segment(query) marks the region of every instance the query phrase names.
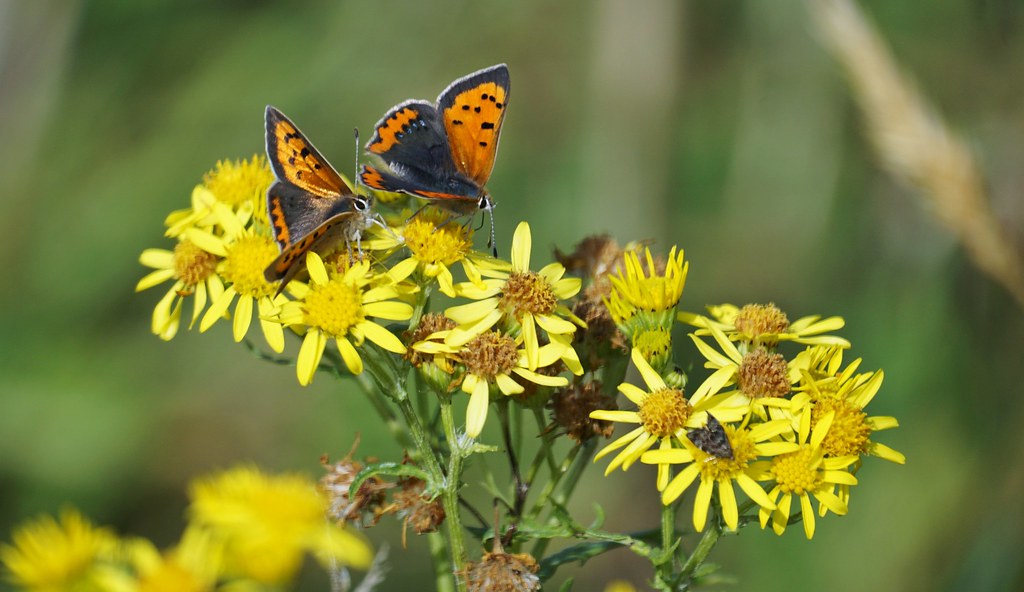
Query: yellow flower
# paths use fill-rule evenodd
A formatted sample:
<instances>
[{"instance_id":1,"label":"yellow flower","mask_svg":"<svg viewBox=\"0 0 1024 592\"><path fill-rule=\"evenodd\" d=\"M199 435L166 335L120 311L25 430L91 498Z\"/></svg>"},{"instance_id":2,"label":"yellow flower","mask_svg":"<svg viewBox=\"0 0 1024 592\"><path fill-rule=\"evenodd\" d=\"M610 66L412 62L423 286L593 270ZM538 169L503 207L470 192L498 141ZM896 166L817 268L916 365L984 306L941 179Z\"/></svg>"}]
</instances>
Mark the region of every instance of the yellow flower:
<instances>
[{"instance_id":1,"label":"yellow flower","mask_svg":"<svg viewBox=\"0 0 1024 592\"><path fill-rule=\"evenodd\" d=\"M744 343L749 345L772 347L781 341L792 341L798 343L812 345L829 345L847 348L851 346L848 340L826 333L840 329L845 325L845 321L837 316L823 319L817 315L804 317L790 324L787 315L773 304L763 305L748 304L741 308L728 304L708 307L711 317L685 312L678 314L678 320L696 327L696 335L710 335L710 327L715 326L728 336L730 340Z\"/></svg>"},{"instance_id":2,"label":"yellow flower","mask_svg":"<svg viewBox=\"0 0 1024 592\"><path fill-rule=\"evenodd\" d=\"M227 205L235 212L249 216L255 216L261 225L267 226L267 216L265 204L267 190L275 178L265 157L261 155L255 155L249 160L227 161L217 161L215 168L204 175L203 184L196 187L192 195L192 208L172 212L165 221L168 236L178 236L190 227L205 227L213 224L213 204L217 202Z\"/></svg>"},{"instance_id":3,"label":"yellow flower","mask_svg":"<svg viewBox=\"0 0 1024 592\"><path fill-rule=\"evenodd\" d=\"M590 418L641 425L614 441L597 453L595 461L617 450L622 449L605 470L605 476L620 466L625 471L657 442L661 450L667 450L685 445L680 443L687 440L686 430L704 425L709 412L723 422L739 421L747 413L747 408L725 405L732 395L686 399L682 390L668 387L664 380L649 364L638 349L634 348L630 356L647 386L647 391L628 383L619 384L618 390L637 406L637 411L613 410L598 410L590 413ZM668 483L670 462L659 462L658 467L658 489L663 490Z\"/></svg>"},{"instance_id":4,"label":"yellow flower","mask_svg":"<svg viewBox=\"0 0 1024 592\"><path fill-rule=\"evenodd\" d=\"M140 256L140 263L155 270L140 279L135 288L137 292L145 290L173 279L173 284L156 306L152 315L151 330L163 340L171 340L179 330L183 300L193 295L193 312L190 326L196 322L206 305L208 298L218 299L223 292L225 287L216 272L220 259L217 255L206 250L186 237L180 237L173 251L162 249L145 249Z\"/></svg>"},{"instance_id":5,"label":"yellow flower","mask_svg":"<svg viewBox=\"0 0 1024 592\"><path fill-rule=\"evenodd\" d=\"M376 237L364 243L367 248L375 250L392 249L403 245L409 248L410 256L393 267L402 271L407 265L419 270L426 279L437 280L441 292L450 297L456 297L451 268L455 263L460 263L469 281L479 287L483 287L480 269L504 271L509 267L507 263L487 256L472 249L472 228L456 223L442 223L437 214L425 212L412 217L403 227L394 229L394 233L375 232ZM401 275L409 275L403 271Z\"/></svg>"},{"instance_id":6,"label":"yellow flower","mask_svg":"<svg viewBox=\"0 0 1024 592\"><path fill-rule=\"evenodd\" d=\"M252 213L233 213L218 203L214 210L219 227L223 228L223 237L199 228L189 228L184 235L208 252L222 258L217 270L227 287L216 297L200 323L200 331L205 332L221 318L225 318L227 311L237 296L238 300L233 312L233 338L239 343L246 335L251 325L255 307L265 340L273 351L280 353L284 348L284 335L281 323L273 320L273 316L287 299L284 295L276 294L277 286L268 282L264 275L265 268L277 257L279 249L270 237L256 232L251 226L247 227Z\"/></svg>"},{"instance_id":7,"label":"yellow flower","mask_svg":"<svg viewBox=\"0 0 1024 592\"><path fill-rule=\"evenodd\" d=\"M353 263L344 273L329 274L321 258L315 252L308 252L305 260L311 281L308 285L294 282L292 292L298 299L282 305L278 321L287 326L307 328L297 361L297 374L299 382L304 386L310 384L319 365L328 341L334 338L340 354L348 369L354 374L362 373L363 361L356 349L366 339L391 352L405 353L406 348L396 336L382 326L370 320L369 317L390 320L409 320L414 311L409 304L392 300L400 295L393 285L373 285L375 278L368 262Z\"/></svg>"},{"instance_id":8,"label":"yellow flower","mask_svg":"<svg viewBox=\"0 0 1024 592\"><path fill-rule=\"evenodd\" d=\"M762 506L759 512L761 527L766 527L770 518L774 532L781 536L789 522L793 496L798 497L805 535L808 539L812 538L815 530L815 514L811 498L815 499L836 515L846 515L848 504L833 493L836 486L849 486L857 484L857 478L846 469L859 458L853 455L826 458L826 452L823 445L835 416L834 412L829 412L818 420L812 431L811 426L811 413L805 411L801 416L800 428L796 442L779 442L776 446L777 455L769 461L758 461L754 466L759 472L757 480L773 480L776 484L767 494L776 507L774 511Z\"/></svg>"},{"instance_id":9,"label":"yellow flower","mask_svg":"<svg viewBox=\"0 0 1024 592\"><path fill-rule=\"evenodd\" d=\"M226 572L270 584L281 584L291 579L299 568L306 552L312 553L326 567L338 562L360 568L368 567L372 557L371 550L361 537L332 523L327 518L328 501L312 480L295 474L268 475L252 467L240 467L193 482L190 489L191 504L189 511L194 525L209 530L214 543L223 545Z\"/></svg>"},{"instance_id":10,"label":"yellow flower","mask_svg":"<svg viewBox=\"0 0 1024 592\"><path fill-rule=\"evenodd\" d=\"M620 325L627 324L629 320L639 313L647 313L654 316L649 320L655 325L670 328L673 318L669 317L666 324L656 320L658 315L669 311L673 312L681 297L685 284L689 263L684 261L684 251L673 246L668 256L663 274L658 273L655 261L649 248L644 248L646 266L642 264L636 250L627 250L624 254L624 271L608 276L613 286L607 305L616 323Z\"/></svg>"},{"instance_id":11,"label":"yellow flower","mask_svg":"<svg viewBox=\"0 0 1024 592\"><path fill-rule=\"evenodd\" d=\"M488 331L476 336L464 346L453 346L445 341L451 331L442 331L432 334L429 339L414 344L413 349L428 355L442 355L465 366L466 372L460 388L471 396L467 407L466 434L475 439L483 429L487 416L492 385L505 396L522 393L525 388L511 376L515 375L538 385L556 387L568 385L568 380L563 377L540 374L529 369L526 348L521 346L522 337L515 339L498 331ZM564 358L565 349L571 347L563 343L551 343L539 348L538 367L548 367Z\"/></svg>"},{"instance_id":12,"label":"yellow flower","mask_svg":"<svg viewBox=\"0 0 1024 592\"><path fill-rule=\"evenodd\" d=\"M715 485L717 484L719 502L726 525L734 531L738 528L739 513L733 483L737 484L759 506L768 510L775 510L775 505L756 481L763 468L754 464L760 456L769 457L792 448L787 444L770 441L791 430L789 422L783 419L749 426L734 427L730 425L722 426L732 454L723 458L700 449L689 439L682 441L686 448L646 452L641 458L642 462L649 464L688 464L685 468L671 480L662 492L662 501L666 506L672 503L700 476L700 482L695 499L693 515L693 525L698 532L704 529Z\"/></svg>"},{"instance_id":13,"label":"yellow flower","mask_svg":"<svg viewBox=\"0 0 1024 592\"><path fill-rule=\"evenodd\" d=\"M10 581L24 589L41 592L58 592L66 590L97 591L103 589L103 562L114 557L118 544L116 536L108 529L94 527L75 509L66 509L61 512L59 523L50 516L42 516L19 527L13 534L13 545L0 545L0 560L9 572Z\"/></svg>"},{"instance_id":14,"label":"yellow flower","mask_svg":"<svg viewBox=\"0 0 1024 592\"><path fill-rule=\"evenodd\" d=\"M143 539L132 540L128 545L128 554L137 574L136 579L113 592L208 592L217 589L217 581L223 566L223 547L215 542L211 531L189 526L175 548L162 554L152 543Z\"/></svg>"},{"instance_id":15,"label":"yellow flower","mask_svg":"<svg viewBox=\"0 0 1024 592\"><path fill-rule=\"evenodd\" d=\"M708 331L714 338L721 350L717 350L694 334L689 335L706 361L704 367L715 370L696 390L695 397L703 397L711 395L738 395L751 404L754 411L761 419L766 419L768 414L775 419L787 418L791 404L789 397L793 386L800 378L800 366L788 363L782 355L757 347L742 353L716 325L709 325ZM730 386L736 387L723 393L723 389Z\"/></svg>"},{"instance_id":16,"label":"yellow flower","mask_svg":"<svg viewBox=\"0 0 1024 592\"><path fill-rule=\"evenodd\" d=\"M579 292L581 285L580 278L564 278L565 268L559 263L552 263L536 272L529 270L532 242L529 225L522 221L514 234L511 253L511 272L480 268L481 275L490 279L481 280L485 287L481 288L470 282L456 285L458 295L478 301L469 304L448 308L444 313L460 325L445 339L449 345L462 346L503 320L510 326L504 327L505 332L522 334L530 370L536 370L539 364L539 351L538 326L545 331L550 341L568 345L577 327L569 319L581 324L561 301L571 297ZM569 369L577 374L582 374L582 367L577 360Z\"/></svg>"}]
</instances>

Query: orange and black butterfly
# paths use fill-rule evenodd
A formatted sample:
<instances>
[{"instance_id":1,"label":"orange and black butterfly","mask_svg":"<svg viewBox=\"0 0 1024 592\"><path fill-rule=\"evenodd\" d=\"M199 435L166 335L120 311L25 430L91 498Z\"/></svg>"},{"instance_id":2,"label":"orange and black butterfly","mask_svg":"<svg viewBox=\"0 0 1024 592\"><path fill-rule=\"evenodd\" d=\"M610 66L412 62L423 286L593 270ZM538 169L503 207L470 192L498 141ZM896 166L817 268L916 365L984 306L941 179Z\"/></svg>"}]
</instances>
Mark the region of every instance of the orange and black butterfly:
<instances>
[{"instance_id":1,"label":"orange and black butterfly","mask_svg":"<svg viewBox=\"0 0 1024 592\"><path fill-rule=\"evenodd\" d=\"M304 267L306 252L313 251L322 255L328 253L341 241L358 242L362 233L372 221L369 199L353 192L339 174L289 119L274 107L267 105L265 115L267 156L277 179L269 188L267 194L268 218L282 253L265 270L266 281L282 280L277 293Z\"/></svg>"},{"instance_id":2,"label":"orange and black butterfly","mask_svg":"<svg viewBox=\"0 0 1024 592\"><path fill-rule=\"evenodd\" d=\"M373 189L405 193L425 198L459 216L471 214L478 210L492 211L494 203L484 187L492 172L502 124L510 95L509 73L506 64L499 64L473 73L454 81L439 96L435 105L422 100L408 100L393 107L375 126L375 133L365 147L369 152L378 155L389 166L387 171L364 165L361 174L361 183ZM493 217L491 223L491 245L494 241Z\"/></svg>"}]
</instances>

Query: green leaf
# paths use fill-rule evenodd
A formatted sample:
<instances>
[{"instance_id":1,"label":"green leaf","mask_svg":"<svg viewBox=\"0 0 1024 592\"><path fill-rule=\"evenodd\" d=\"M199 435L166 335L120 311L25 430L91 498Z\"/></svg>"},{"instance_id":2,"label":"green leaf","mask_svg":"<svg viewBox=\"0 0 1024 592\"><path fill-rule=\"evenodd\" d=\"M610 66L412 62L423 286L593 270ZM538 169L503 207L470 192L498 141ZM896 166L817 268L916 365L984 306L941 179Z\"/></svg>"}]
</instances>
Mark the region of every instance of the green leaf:
<instances>
[{"instance_id":1,"label":"green leaf","mask_svg":"<svg viewBox=\"0 0 1024 592\"><path fill-rule=\"evenodd\" d=\"M365 481L375 476L404 477L413 477L421 479L427 483L427 491L431 491L432 487L429 476L425 471L414 465L395 462L381 462L367 465L357 473L352 483L349 488L349 495L351 500L357 494L359 489Z\"/></svg>"}]
</instances>

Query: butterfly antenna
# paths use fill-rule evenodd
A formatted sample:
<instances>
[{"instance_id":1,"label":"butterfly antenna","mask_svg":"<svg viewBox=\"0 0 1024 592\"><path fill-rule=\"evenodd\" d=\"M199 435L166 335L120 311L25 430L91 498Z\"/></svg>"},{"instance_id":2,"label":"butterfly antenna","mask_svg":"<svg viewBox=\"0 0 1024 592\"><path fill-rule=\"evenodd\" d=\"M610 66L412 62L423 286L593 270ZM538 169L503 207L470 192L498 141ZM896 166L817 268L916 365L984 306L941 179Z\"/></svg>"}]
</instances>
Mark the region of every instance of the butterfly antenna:
<instances>
[{"instance_id":1,"label":"butterfly antenna","mask_svg":"<svg viewBox=\"0 0 1024 592\"><path fill-rule=\"evenodd\" d=\"M494 205L492 203L486 210L487 215L489 216L490 222L490 233L489 246L491 247L493 256L494 258L498 258L498 254L496 246L493 212Z\"/></svg>"},{"instance_id":2,"label":"butterfly antenna","mask_svg":"<svg viewBox=\"0 0 1024 592\"><path fill-rule=\"evenodd\" d=\"M359 184L359 153L360 149L359 132L358 127L354 128L355 148L355 171L353 181L355 184Z\"/></svg>"}]
</instances>

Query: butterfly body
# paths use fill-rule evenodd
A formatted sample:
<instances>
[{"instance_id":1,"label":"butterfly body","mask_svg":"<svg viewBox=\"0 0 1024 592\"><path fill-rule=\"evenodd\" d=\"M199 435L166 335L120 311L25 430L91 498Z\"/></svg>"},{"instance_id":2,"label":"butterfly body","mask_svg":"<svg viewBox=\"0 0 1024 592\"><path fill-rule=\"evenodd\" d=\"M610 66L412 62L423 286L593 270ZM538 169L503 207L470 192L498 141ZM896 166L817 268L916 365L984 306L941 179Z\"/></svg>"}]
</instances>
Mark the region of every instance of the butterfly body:
<instances>
[{"instance_id":1,"label":"butterfly body","mask_svg":"<svg viewBox=\"0 0 1024 592\"><path fill-rule=\"evenodd\" d=\"M264 275L268 281L281 280L278 294L296 274L304 268L305 254L310 251L325 255L343 241L347 243L358 242L363 231L372 223L369 200L353 191L332 166L285 115L272 106L267 106L265 114L267 155L277 180L272 184L267 193L268 218L281 253L266 269Z\"/></svg>"},{"instance_id":2,"label":"butterfly body","mask_svg":"<svg viewBox=\"0 0 1024 592\"><path fill-rule=\"evenodd\" d=\"M393 107L377 122L373 136L366 145L367 151L380 157L387 167L364 166L360 177L363 184L374 189L404 193L428 199L434 204L459 216L471 214L478 210L492 210L494 203L484 187L492 171L502 124L510 93L509 72L504 63L469 74L453 82L439 96L435 104L420 100L408 100Z\"/></svg>"}]
</instances>

